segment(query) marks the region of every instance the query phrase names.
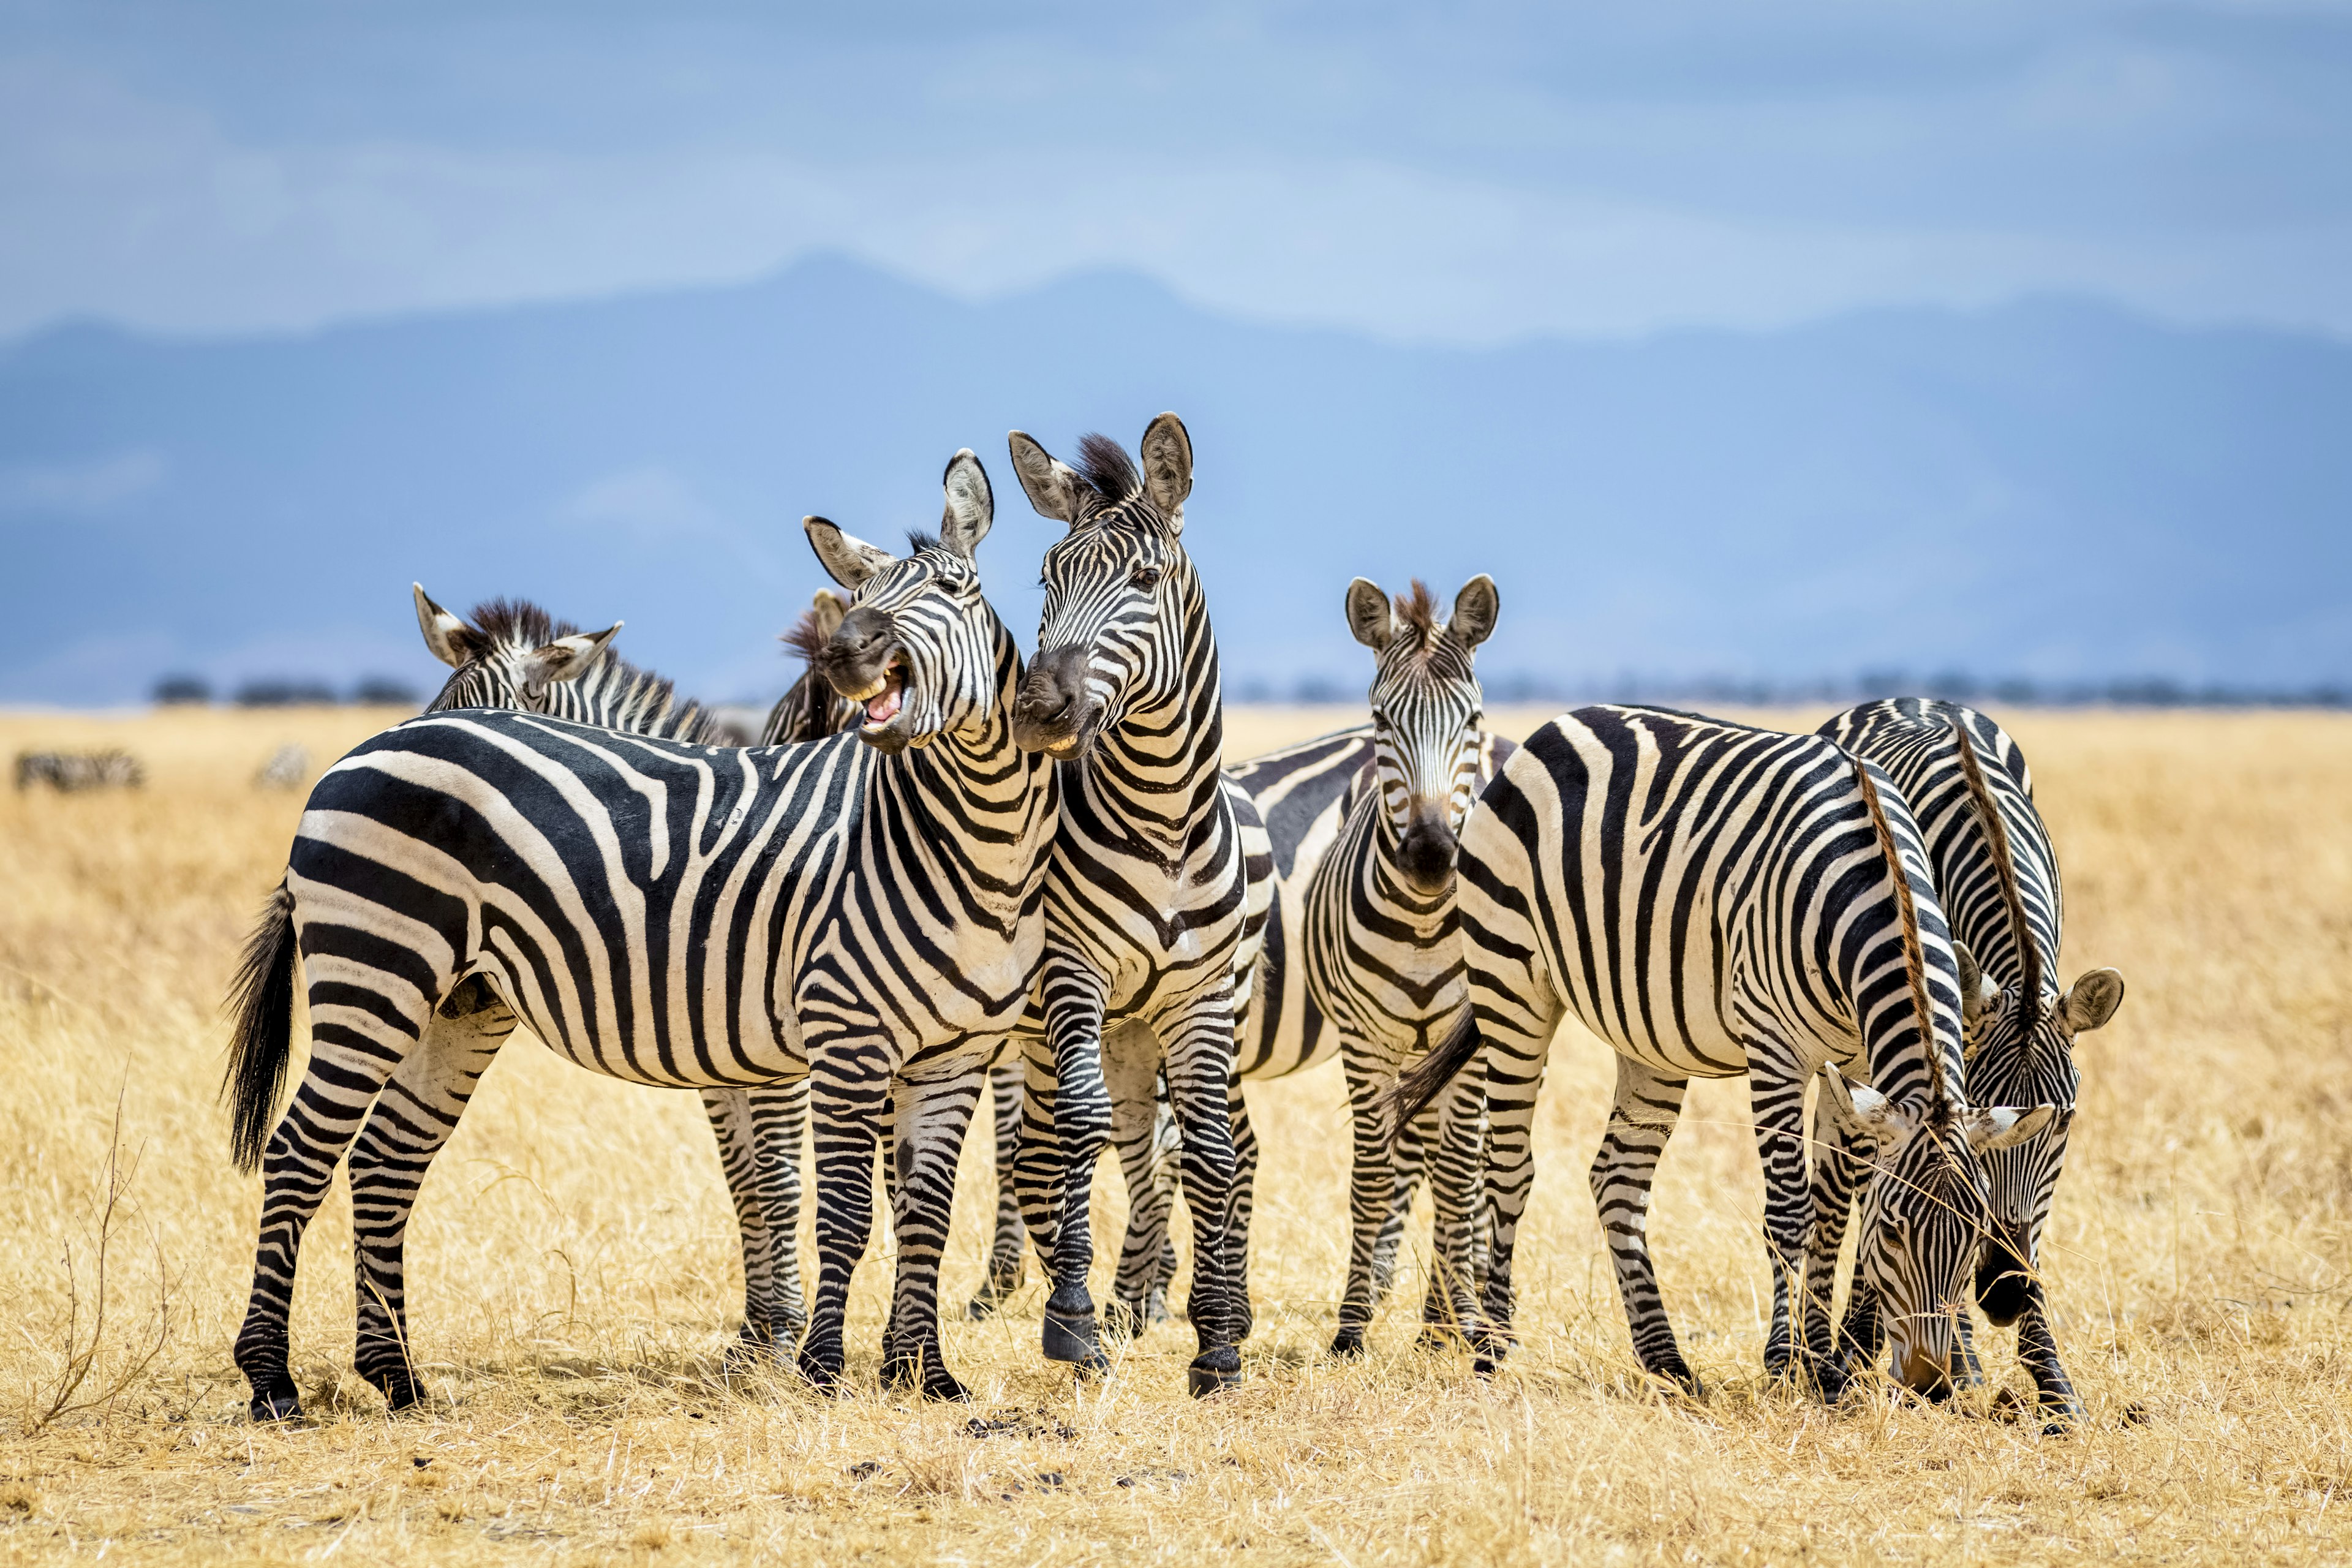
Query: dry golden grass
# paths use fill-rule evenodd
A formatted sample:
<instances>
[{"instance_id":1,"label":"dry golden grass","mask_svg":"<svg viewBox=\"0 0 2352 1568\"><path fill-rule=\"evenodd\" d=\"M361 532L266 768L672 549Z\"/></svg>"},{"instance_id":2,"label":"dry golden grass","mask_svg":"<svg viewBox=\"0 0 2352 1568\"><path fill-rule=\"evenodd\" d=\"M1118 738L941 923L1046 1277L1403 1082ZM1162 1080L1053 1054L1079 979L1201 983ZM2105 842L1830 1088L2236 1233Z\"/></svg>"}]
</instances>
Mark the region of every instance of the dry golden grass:
<instances>
[{"instance_id":1,"label":"dry golden grass","mask_svg":"<svg viewBox=\"0 0 2352 1568\"><path fill-rule=\"evenodd\" d=\"M702 1562L1198 1562L1231 1547L1266 1561L2021 1562L2069 1557L2273 1562L2339 1557L2352 1541L2347 1207L2352 1199L2352 721L2321 716L2028 716L2018 720L2070 878L2069 973L2113 963L2132 988L2116 1026L2085 1040L2085 1100L2049 1259L2071 1363L2094 1419L2064 1438L1946 1409L1811 1406L1758 1376L1767 1284L1741 1085L1702 1087L1664 1168L1655 1235L1664 1281L1691 1358L1717 1392L1695 1407L1642 1391L1583 1185L1611 1068L1593 1041L1563 1041L1543 1110L1540 1186L1521 1247L1523 1351L1491 1386L1454 1358L1412 1352L1414 1295L1400 1293L1360 1367L1321 1360L1342 1271L1345 1140L1336 1070L1254 1090L1265 1144L1246 1388L1208 1405L1183 1397L1181 1325L1153 1331L1097 1390L1038 1360L1035 1286L1003 1322L947 1327L948 1353L979 1394L970 1410L914 1407L870 1392L887 1259L862 1271L851 1343L869 1392L829 1402L783 1379L730 1388L716 1374L739 1299L730 1214L693 1099L596 1080L518 1038L440 1163L410 1235L414 1333L435 1399L430 1413L392 1419L351 1373L350 1238L340 1192L310 1234L294 1339L313 1425L254 1429L228 1349L243 1305L257 1183L229 1172L214 1091L224 1035L215 1012L236 942L280 865L299 802L247 784L274 744L300 740L321 763L378 724L382 714L0 716L0 759L25 746L125 744L150 764L143 795L0 797L0 1554L10 1560ZM961 1292L980 1276L987 1153L973 1141L949 1282ZM1347 721L1329 711L1236 714L1234 755ZM101 1342L87 1355L110 1148L120 1148ZM84 1405L26 1436L79 1357Z\"/></svg>"}]
</instances>

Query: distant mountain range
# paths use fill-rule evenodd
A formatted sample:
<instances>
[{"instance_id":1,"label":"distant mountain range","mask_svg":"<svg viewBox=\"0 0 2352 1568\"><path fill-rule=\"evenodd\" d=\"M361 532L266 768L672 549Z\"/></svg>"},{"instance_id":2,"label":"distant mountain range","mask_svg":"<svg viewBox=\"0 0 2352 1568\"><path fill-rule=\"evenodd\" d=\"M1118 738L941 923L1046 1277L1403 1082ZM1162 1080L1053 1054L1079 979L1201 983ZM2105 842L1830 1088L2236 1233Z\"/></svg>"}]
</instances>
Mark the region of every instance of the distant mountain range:
<instances>
[{"instance_id":1,"label":"distant mountain range","mask_svg":"<svg viewBox=\"0 0 2352 1568\"><path fill-rule=\"evenodd\" d=\"M1025 640L1036 625L1035 563L1052 532L1026 506L1003 454L1014 425L1062 452L1097 427L1130 443L1162 407L1185 416L1199 461L1186 537L1207 578L1231 689L1247 696L1356 692L1370 673L1340 616L1349 578L1428 578L1443 595L1480 570L1502 585L1501 629L1480 661L1492 684L1541 691L1965 671L2063 686L2123 679L2275 689L2352 682L2352 344L2268 331L2173 329L2083 301L2031 301L1983 312L1875 311L1768 335L1692 330L1623 342L1545 340L1481 352L1404 345L1215 318L1132 275L1086 275L998 302L965 303L840 259L814 259L754 285L352 325L302 336L183 342L68 324L0 347L0 536L7 542L0 702L136 701L163 675L438 684L408 608L412 579L454 608L493 595L525 595L586 626L628 620L619 647L712 700L760 700L791 678L773 639L823 581L797 522L815 511L882 543L937 519L939 469L960 445L979 451L997 487L999 524L981 553L993 598Z\"/></svg>"}]
</instances>

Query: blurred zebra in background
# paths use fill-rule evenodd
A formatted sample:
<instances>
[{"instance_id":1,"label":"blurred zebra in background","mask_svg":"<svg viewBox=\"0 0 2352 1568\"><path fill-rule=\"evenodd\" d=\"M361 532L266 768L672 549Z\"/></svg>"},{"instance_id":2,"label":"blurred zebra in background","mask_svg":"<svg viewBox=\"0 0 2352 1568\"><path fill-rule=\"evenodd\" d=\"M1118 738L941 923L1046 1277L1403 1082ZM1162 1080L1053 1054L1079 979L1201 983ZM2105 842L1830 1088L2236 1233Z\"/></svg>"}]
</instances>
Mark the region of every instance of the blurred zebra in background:
<instances>
[{"instance_id":1,"label":"blurred zebra in background","mask_svg":"<svg viewBox=\"0 0 2352 1568\"><path fill-rule=\"evenodd\" d=\"M1968 1096L1979 1104L2054 1104L2059 1110L2046 1131L1985 1156L1994 1227L1977 1267L1977 1301L1996 1326L2017 1324L2020 1357L2034 1382L2042 1415L2054 1425L2077 1419L2082 1412L2058 1352L2039 1268L2040 1243L2062 1170L2080 1081L2073 1057L2075 1036L2105 1026L2121 1005L2125 981L2113 968L2089 971L2062 993L2053 982L2063 934L2063 907L2055 848L2034 804L2030 770L2014 739L1990 717L1954 702L1912 698L1869 702L1832 717L1817 731L1885 770L1910 803L1953 935L1961 980ZM1833 1254L1851 1201L1854 1163L1842 1154L1837 1123L1816 1117L1815 1167L1818 1218L1832 1228L1823 1244ZM1876 1348L1875 1308L1865 1290L1856 1289L1848 1333L1865 1358ZM1966 1312L1958 1320L1965 1377L1980 1381Z\"/></svg>"},{"instance_id":2,"label":"blurred zebra in background","mask_svg":"<svg viewBox=\"0 0 2352 1568\"><path fill-rule=\"evenodd\" d=\"M89 752L19 752L16 760L16 788L21 792L42 784L62 794L110 788L141 788L146 780L143 767L134 757L121 749L111 748Z\"/></svg>"},{"instance_id":3,"label":"blurred zebra in background","mask_svg":"<svg viewBox=\"0 0 2352 1568\"><path fill-rule=\"evenodd\" d=\"M1964 1100L1958 969L1918 832L1902 794L1882 771L1820 737L1779 733L1654 709L1603 705L1570 711L1537 731L1507 763L1465 825L1456 874L1471 1011L1442 1046L1401 1077L1391 1107L1413 1115L1483 1053L1487 1079L1492 1235L1485 1290L1482 1364L1491 1365L1509 1345L1515 1241L1532 1184L1531 1120L1555 1028L1570 1013L1618 1052L1617 1094L1590 1180L1643 1371L1696 1393L1664 1305L1645 1235L1654 1173L1692 1077L1749 1076L1778 1323L1786 1324L1789 1298L1828 1299L1836 1258L1822 1251L1803 1143L1806 1086L1825 1066L1824 1095L1874 1154L1864 1194L1859 1267L1889 1332L1895 1376L1917 1393L1949 1393L1953 1316L1990 1217L1981 1153L2039 1132L2053 1108L1970 1110ZM1841 1375L1823 1321L1802 1357L1818 1390L1833 1396ZM1794 1357L1786 1330L1765 1348L1768 1370L1787 1370Z\"/></svg>"}]
</instances>

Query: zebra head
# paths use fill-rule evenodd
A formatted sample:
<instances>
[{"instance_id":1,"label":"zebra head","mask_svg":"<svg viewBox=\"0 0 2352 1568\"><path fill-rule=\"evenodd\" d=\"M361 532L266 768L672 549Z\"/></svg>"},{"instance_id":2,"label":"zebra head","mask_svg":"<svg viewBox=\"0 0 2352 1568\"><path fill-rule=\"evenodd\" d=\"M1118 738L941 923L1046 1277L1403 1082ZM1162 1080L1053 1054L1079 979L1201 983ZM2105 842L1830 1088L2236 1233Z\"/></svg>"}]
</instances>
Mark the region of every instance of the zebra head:
<instances>
[{"instance_id":1,"label":"zebra head","mask_svg":"<svg viewBox=\"0 0 2352 1568\"><path fill-rule=\"evenodd\" d=\"M1020 430L1009 434L1012 460L1035 510L1069 530L1045 554L1041 579L1046 594L1037 647L1014 707L1014 738L1020 746L1066 759L1084 754L1097 735L1134 715L1168 711L1196 693L1197 672L1188 668L1188 644L1205 619L1199 582L1180 538L1193 473L1190 436L1176 415L1165 412L1153 420L1141 439L1142 474L1118 443L1095 434L1080 440L1078 468L1064 465Z\"/></svg>"},{"instance_id":2,"label":"zebra head","mask_svg":"<svg viewBox=\"0 0 2352 1568\"><path fill-rule=\"evenodd\" d=\"M1418 579L1393 604L1377 584L1359 577L1348 588L1345 611L1351 632L1377 658L1370 695L1375 742L1375 776L1382 805L1381 836L1384 857L1423 897L1440 897L1451 889L1460 830L1472 803L1478 771L1484 698L1473 667L1475 649L1492 633L1498 609L1498 595L1490 576L1473 577L1457 595L1450 619L1439 621L1429 588Z\"/></svg>"},{"instance_id":3,"label":"zebra head","mask_svg":"<svg viewBox=\"0 0 2352 1568\"><path fill-rule=\"evenodd\" d=\"M2014 1322L2028 1304L2032 1277L2031 1241L2062 1171L2079 1081L2074 1056L2074 1037L2110 1022L2124 997L2124 979L2112 968L2091 970L2061 994L2047 987L2042 944L2028 915L2005 816L1990 788L1969 729L1957 718L1951 722L1972 810L1981 825L2019 961L2020 980L2008 987L1995 984L1964 945L1955 944L1960 972L1969 1094L1976 1102L2053 1104L2060 1109L2047 1132L2006 1148L1988 1159L1992 1231L1978 1264L1976 1298L1990 1321L2003 1327Z\"/></svg>"},{"instance_id":4,"label":"zebra head","mask_svg":"<svg viewBox=\"0 0 2352 1568\"><path fill-rule=\"evenodd\" d=\"M1895 1101L1868 1086L1850 1086L1833 1068L1824 1079L1849 1140L1874 1149L1872 1178L1863 1186L1857 1278L1876 1298L1896 1378L1914 1392L1936 1399L1952 1392L1951 1365L1970 1265L1979 1256L1993 1218L1983 1157L2033 1137L2053 1118L2053 1107L1957 1109L1942 1095L1933 1095L1924 1106Z\"/></svg>"},{"instance_id":5,"label":"zebra head","mask_svg":"<svg viewBox=\"0 0 2352 1568\"><path fill-rule=\"evenodd\" d=\"M982 593L973 553L992 522L992 494L982 466L968 448L953 457L942 476L945 504L940 533L909 532L909 552L902 557L848 535L824 518L806 517L803 524L822 564L852 596L850 607L815 658L814 667L839 694L864 706L860 739L891 755L988 721L996 710L1001 624Z\"/></svg>"},{"instance_id":6,"label":"zebra head","mask_svg":"<svg viewBox=\"0 0 2352 1568\"><path fill-rule=\"evenodd\" d=\"M542 609L526 602L498 599L476 607L472 625L441 607L416 584L412 584L416 612L427 649L455 671L425 711L470 707L511 709L541 712L556 711L555 688L576 680L594 666L624 623L616 622L602 633L582 634L568 625L554 622Z\"/></svg>"}]
</instances>

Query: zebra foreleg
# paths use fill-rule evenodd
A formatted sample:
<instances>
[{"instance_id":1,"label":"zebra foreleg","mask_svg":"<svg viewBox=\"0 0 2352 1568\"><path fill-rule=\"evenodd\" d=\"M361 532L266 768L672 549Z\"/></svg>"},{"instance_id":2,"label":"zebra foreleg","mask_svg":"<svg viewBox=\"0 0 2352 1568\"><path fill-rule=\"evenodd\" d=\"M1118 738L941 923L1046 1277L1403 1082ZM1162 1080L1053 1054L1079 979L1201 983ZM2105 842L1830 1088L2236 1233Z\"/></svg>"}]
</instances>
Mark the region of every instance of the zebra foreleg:
<instances>
[{"instance_id":1,"label":"zebra foreleg","mask_svg":"<svg viewBox=\"0 0 2352 1568\"><path fill-rule=\"evenodd\" d=\"M1824 1312L1834 1279L1833 1268L1812 1274L1811 1247L1816 1228L1813 1188L1805 1150L1805 1092L1812 1072L1790 1070L1790 1054L1773 1041L1759 1038L1747 1041L1753 1127L1765 1185L1763 1236L1773 1277L1773 1312L1763 1354L1768 1377L1801 1376L1830 1400L1837 1396L1832 1369L1808 1353L1800 1369L1794 1320L1799 1307L1810 1322L1816 1295Z\"/></svg>"},{"instance_id":2,"label":"zebra foreleg","mask_svg":"<svg viewBox=\"0 0 2352 1568\"><path fill-rule=\"evenodd\" d=\"M992 1067L989 1072L993 1126L994 1170L998 1199L991 1252L982 1287L967 1305L967 1316L975 1321L990 1318L1024 1280L1026 1238L1015 1174L1023 1118L1024 1068L1018 1057Z\"/></svg>"},{"instance_id":3,"label":"zebra foreleg","mask_svg":"<svg viewBox=\"0 0 2352 1568\"><path fill-rule=\"evenodd\" d=\"M453 1016L445 1009L432 1017L421 1042L385 1083L348 1155L348 1175L352 1205L357 1303L354 1365L363 1378L381 1391L393 1412L410 1407L421 1397L409 1349L404 1296L404 1232L430 1163L456 1130L471 1095L518 1020L505 1005L472 996L470 984L451 998L466 997L469 1007Z\"/></svg>"},{"instance_id":4,"label":"zebra foreleg","mask_svg":"<svg viewBox=\"0 0 2352 1568\"><path fill-rule=\"evenodd\" d=\"M1389 1283L1381 1267L1381 1246L1388 1240L1392 1260L1395 1243L1388 1237L1391 1229L1402 1232L1400 1206L1409 1214L1411 1193L1398 1158L1408 1138L1418 1146L1420 1129L1436 1120L1433 1110L1423 1113L1391 1143L1375 1105L1376 1098L1393 1078L1396 1064L1355 1037L1343 1036L1340 1049L1351 1114L1352 1152L1349 1181L1350 1244L1347 1274L1339 1311L1339 1326L1329 1348L1334 1356L1353 1357L1363 1353L1365 1331Z\"/></svg>"},{"instance_id":5,"label":"zebra foreleg","mask_svg":"<svg viewBox=\"0 0 2352 1568\"><path fill-rule=\"evenodd\" d=\"M797 1249L801 1204L801 1152L806 1131L809 1092L806 1078L757 1090L705 1089L699 1096L716 1138L729 1190L738 1216L745 1279L745 1318L729 1357L730 1363L795 1344L806 1321Z\"/></svg>"},{"instance_id":6,"label":"zebra foreleg","mask_svg":"<svg viewBox=\"0 0 2352 1568\"><path fill-rule=\"evenodd\" d=\"M1162 1249L1171 1249L1169 1233L1173 1200L1172 1184L1164 1178L1180 1148L1162 1102L1160 1040L1147 1025L1131 1021L1109 1031L1104 1041L1103 1069L1112 1111L1112 1139L1118 1152L1129 1200L1129 1215L1114 1284L1114 1299L1105 1315L1108 1330L1131 1339L1166 1318L1166 1281L1161 1276Z\"/></svg>"},{"instance_id":7,"label":"zebra foreleg","mask_svg":"<svg viewBox=\"0 0 2352 1568\"><path fill-rule=\"evenodd\" d=\"M1676 1123L1687 1087L1687 1079L1668 1078L1630 1057L1620 1055L1612 1113L1589 1175L1600 1222L1610 1250L1636 1355L1646 1373L1672 1382L1696 1396L1703 1387L1682 1355L1663 1301L1646 1237L1647 1213L1657 1163ZM1498 1183L1495 1272L1508 1269L1508 1235L1515 1234L1518 1210L1505 1208L1509 1190ZM1496 1163L1502 1165L1512 1144L1524 1144L1525 1128L1498 1117L1496 1131ZM1517 1194L1523 1208L1524 1189Z\"/></svg>"},{"instance_id":8,"label":"zebra foreleg","mask_svg":"<svg viewBox=\"0 0 2352 1568\"><path fill-rule=\"evenodd\" d=\"M1436 1124L1436 1117L1426 1112L1406 1127L1399 1129L1390 1151L1397 1181L1384 1217L1381 1220L1370 1260L1372 1300L1376 1308L1393 1288L1398 1260L1416 1194L1426 1172L1427 1152L1424 1131Z\"/></svg>"},{"instance_id":9,"label":"zebra foreleg","mask_svg":"<svg viewBox=\"0 0 2352 1568\"><path fill-rule=\"evenodd\" d=\"M1182 1141L1181 1169L1185 1199L1193 1221L1193 1278L1187 1308L1196 1333L1198 1352L1188 1371L1189 1388L1202 1396L1239 1384L1238 1332L1246 1312L1240 1300L1230 1232L1235 1166L1229 1089L1234 1064L1230 984L1195 999L1181 1012L1158 1020L1158 1033L1166 1045L1165 1067L1171 1102Z\"/></svg>"},{"instance_id":10,"label":"zebra foreleg","mask_svg":"<svg viewBox=\"0 0 2352 1568\"><path fill-rule=\"evenodd\" d=\"M1244 1098L1238 1065L1228 1079L1229 1119L1234 1142L1235 1168L1233 1189L1233 1211L1227 1226L1234 1263L1234 1331L1236 1343L1246 1342L1254 1329L1254 1314L1249 1286L1250 1238L1254 1210L1255 1178L1259 1162L1259 1144ZM1173 1275L1172 1246L1165 1260L1169 1274Z\"/></svg>"},{"instance_id":11,"label":"zebra foreleg","mask_svg":"<svg viewBox=\"0 0 2352 1568\"><path fill-rule=\"evenodd\" d=\"M882 1376L885 1385L918 1389L926 1399L966 1401L970 1392L946 1369L940 1343L938 1288L940 1263L949 1237L957 1163L982 1080L982 1073L971 1069L947 1079L898 1084L894 1092L893 1212L898 1259L890 1318L884 1338Z\"/></svg>"},{"instance_id":12,"label":"zebra foreleg","mask_svg":"<svg viewBox=\"0 0 2352 1568\"><path fill-rule=\"evenodd\" d=\"M1091 1192L1094 1169L1110 1129L1111 1110L1103 1071L1101 1039L1104 1001L1100 979L1082 963L1066 961L1049 966L1045 984L1050 1057L1031 1051L1020 1163L1024 1221L1049 1253L1050 1288L1041 1335L1045 1358L1097 1372L1108 1368L1087 1277L1092 1264Z\"/></svg>"},{"instance_id":13,"label":"zebra foreleg","mask_svg":"<svg viewBox=\"0 0 2352 1568\"><path fill-rule=\"evenodd\" d=\"M837 1391L845 1373L846 1303L852 1279L871 1239L874 1212L874 1165L892 1084L893 1066L880 1040L837 1041L812 1052L810 1079L816 1179L817 1279L807 1327L796 1362L802 1374L821 1390Z\"/></svg>"},{"instance_id":14,"label":"zebra foreleg","mask_svg":"<svg viewBox=\"0 0 2352 1568\"><path fill-rule=\"evenodd\" d=\"M1811 1173L1812 1221L1806 1249L1804 1279L1818 1282L1806 1290L1797 1308L1803 1316L1800 1332L1825 1401L1840 1398L1853 1369L1856 1345L1835 1327L1833 1303L1838 1261L1864 1165L1824 1091L1816 1096L1811 1114ZM1772 1340L1790 1332L1787 1304L1776 1291Z\"/></svg>"},{"instance_id":15,"label":"zebra foreleg","mask_svg":"<svg viewBox=\"0 0 2352 1568\"><path fill-rule=\"evenodd\" d=\"M299 1397L289 1368L290 1310L302 1236L331 1185L336 1166L357 1134L374 1098L415 1047L427 1022L427 1014L404 1018L380 995L373 1006L344 1000L352 988L343 984L323 994L315 984L310 1003L314 1034L309 1068L263 1151L263 1187L252 1290L233 1357L253 1390L248 1412L256 1421L288 1419L300 1415Z\"/></svg>"},{"instance_id":16,"label":"zebra foreleg","mask_svg":"<svg viewBox=\"0 0 2352 1568\"><path fill-rule=\"evenodd\" d=\"M1478 1324L1478 1295L1486 1199L1484 1175L1486 1083L1483 1062L1474 1062L1460 1074L1433 1108L1438 1121L1423 1146L1433 1149L1430 1175L1433 1204L1433 1268L1424 1302L1421 1342L1425 1346L1475 1340Z\"/></svg>"}]
</instances>

